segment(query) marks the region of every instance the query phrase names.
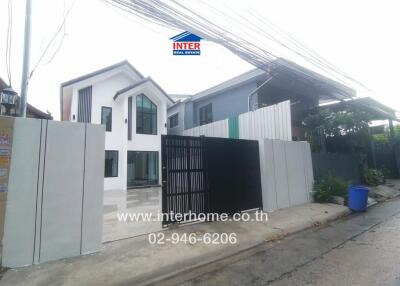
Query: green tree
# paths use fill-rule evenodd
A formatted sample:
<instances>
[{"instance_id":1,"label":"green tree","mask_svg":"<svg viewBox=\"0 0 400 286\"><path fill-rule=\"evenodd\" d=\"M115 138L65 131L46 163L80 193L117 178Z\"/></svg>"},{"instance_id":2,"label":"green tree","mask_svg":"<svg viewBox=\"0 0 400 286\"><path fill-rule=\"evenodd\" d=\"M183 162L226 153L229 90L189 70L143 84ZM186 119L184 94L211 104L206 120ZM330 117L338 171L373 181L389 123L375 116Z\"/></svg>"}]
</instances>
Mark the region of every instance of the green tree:
<instances>
[{"instance_id":1,"label":"green tree","mask_svg":"<svg viewBox=\"0 0 400 286\"><path fill-rule=\"evenodd\" d=\"M313 151L320 151L323 147L324 142L327 137L340 136L346 136L350 148L353 152L366 151L363 149L368 148L369 140L369 123L372 119L370 115L355 105L348 105L343 110L337 111L333 111L328 108L321 108L306 116L302 125L308 128L308 139L311 144Z\"/></svg>"}]
</instances>

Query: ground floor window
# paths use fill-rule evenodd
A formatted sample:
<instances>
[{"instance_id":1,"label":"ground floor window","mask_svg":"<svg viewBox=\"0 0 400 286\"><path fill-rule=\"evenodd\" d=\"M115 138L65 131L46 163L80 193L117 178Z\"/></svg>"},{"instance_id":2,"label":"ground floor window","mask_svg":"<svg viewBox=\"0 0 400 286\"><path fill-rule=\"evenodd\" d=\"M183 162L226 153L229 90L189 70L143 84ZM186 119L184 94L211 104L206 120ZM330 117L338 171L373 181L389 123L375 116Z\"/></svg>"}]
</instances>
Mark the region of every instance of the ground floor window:
<instances>
[{"instance_id":1,"label":"ground floor window","mask_svg":"<svg viewBox=\"0 0 400 286\"><path fill-rule=\"evenodd\" d=\"M105 152L105 177L117 177L118 175L118 151L112 151L108 150L106 151Z\"/></svg>"},{"instance_id":2,"label":"ground floor window","mask_svg":"<svg viewBox=\"0 0 400 286\"><path fill-rule=\"evenodd\" d=\"M127 170L127 183L128 187L137 186L158 185L158 152L150 151L128 151L127 162L128 163Z\"/></svg>"}]
</instances>

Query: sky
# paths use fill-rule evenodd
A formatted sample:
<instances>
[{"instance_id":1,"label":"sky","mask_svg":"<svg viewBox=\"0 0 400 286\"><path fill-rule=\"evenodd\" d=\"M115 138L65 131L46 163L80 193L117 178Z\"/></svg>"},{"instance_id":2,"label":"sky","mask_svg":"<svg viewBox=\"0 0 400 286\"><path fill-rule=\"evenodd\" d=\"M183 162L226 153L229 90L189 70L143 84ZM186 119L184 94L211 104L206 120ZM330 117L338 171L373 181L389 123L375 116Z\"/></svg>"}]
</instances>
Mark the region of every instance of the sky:
<instances>
[{"instance_id":1,"label":"sky","mask_svg":"<svg viewBox=\"0 0 400 286\"><path fill-rule=\"evenodd\" d=\"M173 56L170 38L182 31L159 26L127 14L101 0L33 0L32 19L31 69L36 65L42 53L62 22L64 13L73 5L65 26L65 35L58 53L53 56L64 34L60 33L35 70L29 84L28 102L44 111L49 110L55 118L59 120L59 85L65 81L126 59L145 76L151 76L167 93L193 94L247 71L253 67L220 45L207 41L202 41L202 56ZM230 0L204 0L204 2L225 7L252 22L251 16L247 11L255 11L270 22L292 35L345 72L366 85L372 90L371 94L361 89L357 92L362 96L368 95L395 109L400 111L400 93L398 88L400 59L400 18L397 13L400 9L400 2L396 0L367 1L345 0L326 1L316 0L283 0L279 1L259 0L238 1ZM11 65L12 87L19 92L22 67L25 0L11 0L13 11ZM8 82L6 64L6 38L8 23L8 0L0 0L0 77ZM210 13L216 21L224 21L215 14ZM191 1L193 5L201 2Z\"/></svg>"}]
</instances>

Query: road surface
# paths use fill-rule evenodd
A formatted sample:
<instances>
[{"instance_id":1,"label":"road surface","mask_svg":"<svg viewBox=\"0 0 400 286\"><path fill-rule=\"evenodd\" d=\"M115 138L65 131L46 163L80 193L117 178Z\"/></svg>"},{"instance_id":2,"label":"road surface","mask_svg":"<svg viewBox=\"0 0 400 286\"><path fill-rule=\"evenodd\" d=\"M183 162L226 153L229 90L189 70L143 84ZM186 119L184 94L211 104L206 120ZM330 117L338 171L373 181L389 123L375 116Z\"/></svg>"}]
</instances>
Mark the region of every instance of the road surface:
<instances>
[{"instance_id":1,"label":"road surface","mask_svg":"<svg viewBox=\"0 0 400 286\"><path fill-rule=\"evenodd\" d=\"M336 285L400 285L400 200L396 199L373 207L365 213L351 216L323 227L302 232L278 242L272 243L268 246L260 247L260 252L254 251L250 256L237 259L233 259L218 263L213 269L211 264L206 271L195 278L179 284L180 286L217 285L221 286L266 285L280 286L285 285Z\"/></svg>"}]
</instances>

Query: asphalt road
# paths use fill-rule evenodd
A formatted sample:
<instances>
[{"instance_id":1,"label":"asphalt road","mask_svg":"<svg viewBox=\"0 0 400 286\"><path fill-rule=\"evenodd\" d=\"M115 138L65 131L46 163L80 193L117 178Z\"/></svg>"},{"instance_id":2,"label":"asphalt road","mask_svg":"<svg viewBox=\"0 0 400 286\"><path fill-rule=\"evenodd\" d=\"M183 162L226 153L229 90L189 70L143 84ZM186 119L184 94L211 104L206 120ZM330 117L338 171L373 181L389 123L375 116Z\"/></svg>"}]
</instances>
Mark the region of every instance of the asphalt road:
<instances>
[{"instance_id":1,"label":"asphalt road","mask_svg":"<svg viewBox=\"0 0 400 286\"><path fill-rule=\"evenodd\" d=\"M239 259L226 260L223 264L219 263L214 268L210 265L208 271L193 279L180 284L181 286L216 285L242 286L247 285L351 285L400 285L400 200L394 200L373 207L363 214L352 215L344 219L319 228L302 232L278 242L272 243L249 256Z\"/></svg>"}]
</instances>

